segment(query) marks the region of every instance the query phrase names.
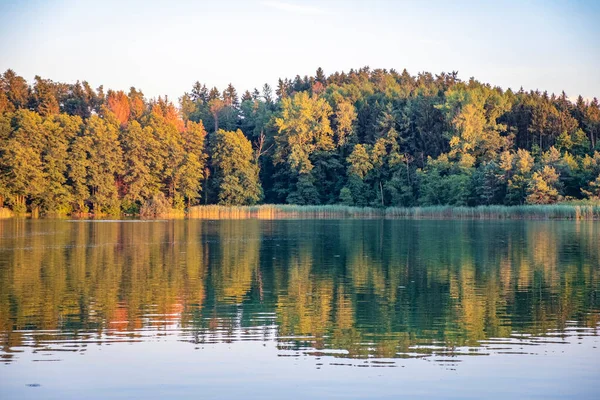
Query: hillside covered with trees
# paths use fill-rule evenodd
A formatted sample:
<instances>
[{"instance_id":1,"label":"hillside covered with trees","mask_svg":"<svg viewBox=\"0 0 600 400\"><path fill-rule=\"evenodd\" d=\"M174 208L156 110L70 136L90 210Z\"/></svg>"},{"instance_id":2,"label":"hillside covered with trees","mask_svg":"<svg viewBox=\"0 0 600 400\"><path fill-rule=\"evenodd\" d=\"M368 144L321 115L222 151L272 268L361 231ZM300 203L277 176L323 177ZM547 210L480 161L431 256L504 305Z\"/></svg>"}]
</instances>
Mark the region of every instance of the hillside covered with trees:
<instances>
[{"instance_id":1,"label":"hillside covered with trees","mask_svg":"<svg viewBox=\"0 0 600 400\"><path fill-rule=\"evenodd\" d=\"M99 214L137 213L151 201L163 201L180 210L196 204L246 205L263 203L308 205L335 204L376 207L434 205L548 204L575 199L600 200L600 106L597 99L585 101L580 95L574 103L563 94L504 90L475 80L461 81L456 73L420 74L365 68L327 75L319 68L314 76L280 79L275 89L266 84L262 88L240 94L231 83L222 91L198 82L174 104L165 98L147 99L140 90L132 87L128 92L92 88L87 82L57 83L37 76L32 84L9 69L0 76L0 204L18 213L32 212L46 214L92 213Z\"/></svg>"}]
</instances>

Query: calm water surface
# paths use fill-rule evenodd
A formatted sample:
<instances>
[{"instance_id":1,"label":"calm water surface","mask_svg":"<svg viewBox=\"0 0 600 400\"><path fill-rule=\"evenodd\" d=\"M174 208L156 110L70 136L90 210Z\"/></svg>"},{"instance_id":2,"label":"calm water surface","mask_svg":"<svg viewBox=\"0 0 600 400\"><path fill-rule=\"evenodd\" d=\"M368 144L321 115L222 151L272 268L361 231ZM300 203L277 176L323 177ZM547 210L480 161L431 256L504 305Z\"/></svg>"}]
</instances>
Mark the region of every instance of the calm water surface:
<instances>
[{"instance_id":1,"label":"calm water surface","mask_svg":"<svg viewBox=\"0 0 600 400\"><path fill-rule=\"evenodd\" d=\"M313 220L279 221L112 221L0 220L0 395L1 399L90 398L275 398L561 398L600 399L600 224L594 222Z\"/></svg>"}]
</instances>

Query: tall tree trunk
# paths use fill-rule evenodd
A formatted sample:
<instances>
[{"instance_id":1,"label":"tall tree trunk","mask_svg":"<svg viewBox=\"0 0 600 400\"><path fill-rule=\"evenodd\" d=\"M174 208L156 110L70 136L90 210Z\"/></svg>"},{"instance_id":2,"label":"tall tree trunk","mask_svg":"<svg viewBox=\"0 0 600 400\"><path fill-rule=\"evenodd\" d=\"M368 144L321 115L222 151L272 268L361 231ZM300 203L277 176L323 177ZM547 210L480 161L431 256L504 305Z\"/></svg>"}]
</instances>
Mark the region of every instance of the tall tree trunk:
<instances>
[{"instance_id":1,"label":"tall tree trunk","mask_svg":"<svg viewBox=\"0 0 600 400\"><path fill-rule=\"evenodd\" d=\"M411 185L410 178L409 165L409 161L408 156L409 155L405 154L406 165L407 173L407 181L410 188Z\"/></svg>"}]
</instances>

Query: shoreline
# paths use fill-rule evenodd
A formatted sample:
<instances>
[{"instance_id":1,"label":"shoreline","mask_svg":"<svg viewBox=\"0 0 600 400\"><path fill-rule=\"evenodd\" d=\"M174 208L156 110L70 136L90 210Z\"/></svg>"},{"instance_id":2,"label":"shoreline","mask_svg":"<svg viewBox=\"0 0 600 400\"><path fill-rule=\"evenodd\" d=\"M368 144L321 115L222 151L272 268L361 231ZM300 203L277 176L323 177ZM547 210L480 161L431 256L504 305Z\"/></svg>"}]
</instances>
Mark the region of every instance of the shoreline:
<instances>
[{"instance_id":1,"label":"shoreline","mask_svg":"<svg viewBox=\"0 0 600 400\"><path fill-rule=\"evenodd\" d=\"M157 215L152 217L126 214L114 215L75 214L67 215L46 215L41 218L102 219L110 218L142 220L163 219L173 220L178 219L232 220L256 219L265 220L292 219L415 219L504 220L600 220L600 204L572 204L503 206L499 205L469 207L463 206L390 207L386 208L357 207L334 205L310 206L284 205L271 205L267 204L254 206L232 206L210 205L193 206L184 213ZM2 214L4 219L19 218L31 218L31 214L15 215L9 211Z\"/></svg>"},{"instance_id":2,"label":"shoreline","mask_svg":"<svg viewBox=\"0 0 600 400\"><path fill-rule=\"evenodd\" d=\"M380 208L343 206L335 205L313 206L277 205L242 206L226 206L212 205L191 207L186 214L186 218L193 219L358 219L461 219L502 220L506 219L523 220L600 220L600 205L581 205L557 204L555 205L488 206L465 207L459 206L394 207Z\"/></svg>"}]
</instances>

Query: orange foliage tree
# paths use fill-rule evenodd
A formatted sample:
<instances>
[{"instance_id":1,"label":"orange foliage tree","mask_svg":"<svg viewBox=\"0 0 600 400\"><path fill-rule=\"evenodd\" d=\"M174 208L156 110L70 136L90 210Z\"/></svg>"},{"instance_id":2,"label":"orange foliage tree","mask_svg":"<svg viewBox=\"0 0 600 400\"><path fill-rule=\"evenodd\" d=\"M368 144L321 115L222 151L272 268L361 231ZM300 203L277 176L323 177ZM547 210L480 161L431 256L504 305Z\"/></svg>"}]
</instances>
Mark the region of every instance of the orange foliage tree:
<instances>
[{"instance_id":1,"label":"orange foliage tree","mask_svg":"<svg viewBox=\"0 0 600 400\"><path fill-rule=\"evenodd\" d=\"M129 119L131 110L130 109L129 99L126 94L122 91L115 92L113 91L109 91L107 97L107 102L109 110L114 113L121 126L125 127Z\"/></svg>"}]
</instances>

